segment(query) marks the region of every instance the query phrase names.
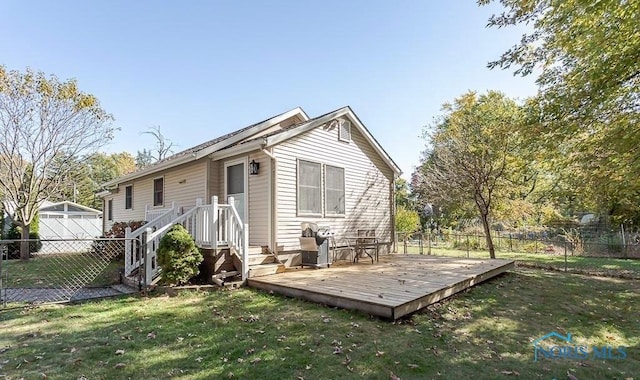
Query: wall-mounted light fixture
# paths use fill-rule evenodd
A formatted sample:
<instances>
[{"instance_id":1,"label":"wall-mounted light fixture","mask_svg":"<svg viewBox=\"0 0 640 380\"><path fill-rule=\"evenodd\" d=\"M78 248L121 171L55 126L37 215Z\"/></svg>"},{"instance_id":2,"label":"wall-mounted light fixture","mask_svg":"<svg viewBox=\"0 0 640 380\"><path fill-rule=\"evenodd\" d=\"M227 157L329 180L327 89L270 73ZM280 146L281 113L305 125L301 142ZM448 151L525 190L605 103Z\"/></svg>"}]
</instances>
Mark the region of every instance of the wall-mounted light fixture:
<instances>
[{"instance_id":1,"label":"wall-mounted light fixture","mask_svg":"<svg viewBox=\"0 0 640 380\"><path fill-rule=\"evenodd\" d=\"M259 166L260 166L259 162L255 162L253 159L249 164L249 174L251 175L255 175L259 174Z\"/></svg>"}]
</instances>

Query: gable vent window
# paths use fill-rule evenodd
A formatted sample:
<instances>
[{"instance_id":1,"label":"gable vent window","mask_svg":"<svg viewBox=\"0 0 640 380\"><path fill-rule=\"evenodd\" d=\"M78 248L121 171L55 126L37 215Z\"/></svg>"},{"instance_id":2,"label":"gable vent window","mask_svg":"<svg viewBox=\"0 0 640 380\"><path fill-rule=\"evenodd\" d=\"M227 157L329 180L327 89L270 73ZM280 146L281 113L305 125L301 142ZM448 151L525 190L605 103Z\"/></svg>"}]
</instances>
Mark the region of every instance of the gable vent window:
<instances>
[{"instance_id":1,"label":"gable vent window","mask_svg":"<svg viewBox=\"0 0 640 380\"><path fill-rule=\"evenodd\" d=\"M351 124L348 120L340 119L338 124L338 128L339 140L341 141L350 142L351 140Z\"/></svg>"}]
</instances>

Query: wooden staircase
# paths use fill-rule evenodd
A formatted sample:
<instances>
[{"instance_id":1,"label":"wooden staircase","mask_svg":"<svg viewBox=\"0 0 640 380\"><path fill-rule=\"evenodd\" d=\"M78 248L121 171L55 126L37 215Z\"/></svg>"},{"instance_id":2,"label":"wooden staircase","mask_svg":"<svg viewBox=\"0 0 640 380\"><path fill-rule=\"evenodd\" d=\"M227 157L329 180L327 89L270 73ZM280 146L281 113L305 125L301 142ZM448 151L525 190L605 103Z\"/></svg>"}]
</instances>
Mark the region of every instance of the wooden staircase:
<instances>
[{"instance_id":1,"label":"wooden staircase","mask_svg":"<svg viewBox=\"0 0 640 380\"><path fill-rule=\"evenodd\" d=\"M285 272L285 267L269 249L265 247L250 246L249 251L248 259L249 273L248 278L254 277L265 276ZM234 260L240 260L236 255ZM234 263L238 268L239 261L238 263Z\"/></svg>"}]
</instances>

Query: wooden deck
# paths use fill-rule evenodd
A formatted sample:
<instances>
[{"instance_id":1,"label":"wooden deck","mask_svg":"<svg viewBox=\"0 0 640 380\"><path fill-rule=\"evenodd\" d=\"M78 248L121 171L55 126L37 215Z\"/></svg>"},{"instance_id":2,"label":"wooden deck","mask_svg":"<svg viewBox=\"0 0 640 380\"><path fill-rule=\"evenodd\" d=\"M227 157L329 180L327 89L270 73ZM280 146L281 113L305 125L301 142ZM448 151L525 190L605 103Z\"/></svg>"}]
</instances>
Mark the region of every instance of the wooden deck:
<instances>
[{"instance_id":1,"label":"wooden deck","mask_svg":"<svg viewBox=\"0 0 640 380\"><path fill-rule=\"evenodd\" d=\"M381 256L379 263L373 264L364 260L356 264L334 265L327 269L288 269L286 273L248 279L248 286L271 291L288 296L347 309L353 309L384 318L397 319L418 310L513 268L513 260L491 260L455 258L415 255L395 255Z\"/></svg>"}]
</instances>

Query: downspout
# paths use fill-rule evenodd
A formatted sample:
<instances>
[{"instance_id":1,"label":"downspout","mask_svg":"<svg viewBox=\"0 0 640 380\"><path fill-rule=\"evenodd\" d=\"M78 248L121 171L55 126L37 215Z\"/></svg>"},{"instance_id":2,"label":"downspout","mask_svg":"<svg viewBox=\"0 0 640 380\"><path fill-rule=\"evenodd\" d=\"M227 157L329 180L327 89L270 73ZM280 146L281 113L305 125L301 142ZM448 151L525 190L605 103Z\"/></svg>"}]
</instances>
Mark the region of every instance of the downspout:
<instances>
[{"instance_id":1,"label":"downspout","mask_svg":"<svg viewBox=\"0 0 640 380\"><path fill-rule=\"evenodd\" d=\"M274 253L277 256L277 225L277 211L276 202L277 196L276 192L277 168L277 160L272 152L273 148L270 148L271 151L267 150L262 146L261 151L270 158L269 173L268 201L269 203L268 207L269 213L268 221L269 239L268 243Z\"/></svg>"},{"instance_id":2,"label":"downspout","mask_svg":"<svg viewBox=\"0 0 640 380\"><path fill-rule=\"evenodd\" d=\"M390 203L391 219L390 217L391 223L391 238L392 244L390 248L392 252L387 253L397 253L396 230L395 222L396 218L395 190L395 185L396 177L394 173L393 179L390 183L391 188L390 191Z\"/></svg>"}]
</instances>

